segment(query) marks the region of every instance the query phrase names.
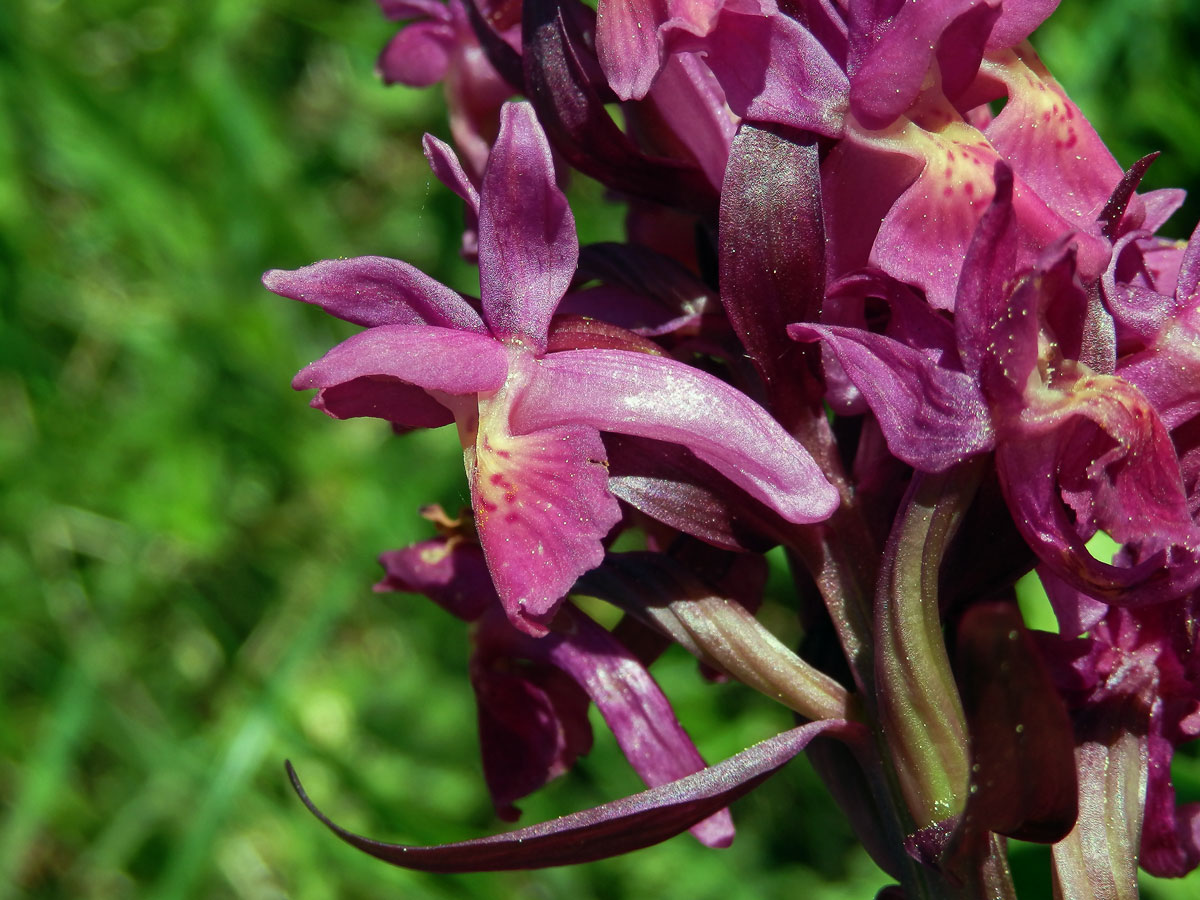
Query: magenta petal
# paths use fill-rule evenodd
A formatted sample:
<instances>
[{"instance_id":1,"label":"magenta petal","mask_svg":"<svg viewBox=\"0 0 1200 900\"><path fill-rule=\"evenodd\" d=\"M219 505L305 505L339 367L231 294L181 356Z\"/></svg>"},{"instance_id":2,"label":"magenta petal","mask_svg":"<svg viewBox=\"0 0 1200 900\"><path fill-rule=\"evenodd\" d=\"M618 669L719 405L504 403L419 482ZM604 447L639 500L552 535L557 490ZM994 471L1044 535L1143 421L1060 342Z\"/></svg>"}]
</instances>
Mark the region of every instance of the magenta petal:
<instances>
[{"instance_id":1,"label":"magenta petal","mask_svg":"<svg viewBox=\"0 0 1200 900\"><path fill-rule=\"evenodd\" d=\"M489 871L538 868L591 861L611 857L655 844L683 832L757 786L801 751L817 734L847 725L836 719L799 726L758 744L718 764L681 779L608 804L507 833L474 840L431 847L407 846L380 842L346 831L331 820L310 801L290 763L285 766L296 792L311 812L343 841L372 856L401 867L436 872Z\"/></svg>"},{"instance_id":2,"label":"magenta petal","mask_svg":"<svg viewBox=\"0 0 1200 900\"><path fill-rule=\"evenodd\" d=\"M478 619L497 599L480 546L470 541L440 537L381 554L379 561L385 570L385 578L375 586L375 591L405 591L424 595L457 617L469 622Z\"/></svg>"},{"instance_id":3,"label":"magenta petal","mask_svg":"<svg viewBox=\"0 0 1200 900\"><path fill-rule=\"evenodd\" d=\"M365 377L390 377L427 390L434 390L450 394L471 394L498 389L504 382L507 372L507 356L502 346L492 338L474 333L426 325L382 325L351 337L302 370L293 380L295 390L315 388L326 389Z\"/></svg>"},{"instance_id":4,"label":"magenta petal","mask_svg":"<svg viewBox=\"0 0 1200 900\"><path fill-rule=\"evenodd\" d=\"M680 443L735 483L794 523L808 523L826 519L838 505L839 496L810 455L761 407L727 384L695 368L670 359L616 350L580 350L553 354L537 361L538 370L512 416L513 428L524 433L559 424L587 425L601 430Z\"/></svg>"},{"instance_id":5,"label":"magenta petal","mask_svg":"<svg viewBox=\"0 0 1200 900\"><path fill-rule=\"evenodd\" d=\"M695 53L678 53L668 57L649 96L650 104L629 104L625 114L639 115L644 108L652 109L670 135L665 141L680 142L680 149L697 162L715 188L719 189L723 178L730 142L737 127L726 103L724 94L711 70Z\"/></svg>"},{"instance_id":6,"label":"magenta petal","mask_svg":"<svg viewBox=\"0 0 1200 900\"><path fill-rule=\"evenodd\" d=\"M718 25L704 40L687 48L704 51L709 65L721 85L731 109L746 120L776 123L833 137L841 135L848 88L847 77L813 35L796 21L784 15L765 17L725 11L721 14Z\"/></svg>"},{"instance_id":7,"label":"magenta petal","mask_svg":"<svg viewBox=\"0 0 1200 900\"><path fill-rule=\"evenodd\" d=\"M788 333L797 340L822 340L834 353L846 374L863 395L878 420L892 454L922 471L940 472L974 454L988 450L995 442L988 411L975 381L966 374L938 366L926 353L887 337L856 328L795 324L788 327Z\"/></svg>"},{"instance_id":8,"label":"magenta petal","mask_svg":"<svg viewBox=\"0 0 1200 900\"><path fill-rule=\"evenodd\" d=\"M479 436L466 455L478 533L497 591L512 624L530 634L541 635L562 598L580 575L601 563L604 553L601 541L621 518L618 503L608 491L604 447L596 430L585 427L546 427L523 434L511 434L507 420L510 397L499 395L480 404Z\"/></svg>"},{"instance_id":9,"label":"magenta petal","mask_svg":"<svg viewBox=\"0 0 1200 900\"><path fill-rule=\"evenodd\" d=\"M892 122L913 103L922 87L942 34L953 21L977 6L977 0L924 0L903 4L877 41L855 69L850 90L851 109L859 122L869 129L883 128ZM978 48L982 51L982 42L972 41Z\"/></svg>"},{"instance_id":10,"label":"magenta petal","mask_svg":"<svg viewBox=\"0 0 1200 900\"><path fill-rule=\"evenodd\" d=\"M454 151L449 145L430 134L425 134L422 140L425 155L435 175L445 186L449 188L467 204L469 212L477 218L479 213L480 203L479 194Z\"/></svg>"},{"instance_id":11,"label":"magenta petal","mask_svg":"<svg viewBox=\"0 0 1200 900\"><path fill-rule=\"evenodd\" d=\"M387 376L364 376L320 389L309 405L336 419L363 417L379 418L405 429L442 427L455 421L452 412L422 389L411 384Z\"/></svg>"},{"instance_id":12,"label":"magenta petal","mask_svg":"<svg viewBox=\"0 0 1200 900\"><path fill-rule=\"evenodd\" d=\"M377 71L386 84L402 84L412 87L426 87L434 84L446 77L455 38L453 27L447 23L436 21L421 21L404 26L384 48L377 61Z\"/></svg>"},{"instance_id":13,"label":"magenta petal","mask_svg":"<svg viewBox=\"0 0 1200 900\"><path fill-rule=\"evenodd\" d=\"M689 737L680 725L668 700L647 669L606 630L578 611L567 605L571 626L569 634L551 643L547 660L567 673L585 689L607 722L629 763L649 787L657 787L704 769L705 763ZM728 810L721 810L692 828L694 836L707 846L724 847L733 842L734 830Z\"/></svg>"},{"instance_id":14,"label":"magenta petal","mask_svg":"<svg viewBox=\"0 0 1200 900\"><path fill-rule=\"evenodd\" d=\"M592 731L588 718L589 698L573 678L551 665L514 665L510 656L489 654L486 647L478 647L471 661L471 679L477 701L481 751L484 775L499 817L514 822L520 813L512 804L568 770L579 756L588 753L592 745Z\"/></svg>"},{"instance_id":15,"label":"magenta petal","mask_svg":"<svg viewBox=\"0 0 1200 900\"><path fill-rule=\"evenodd\" d=\"M485 319L496 337L525 339L536 353L544 351L549 320L574 275L579 250L574 220L565 197L557 185L549 145L529 103L508 103L502 108L500 133L490 155L482 184L479 230L479 255L482 299Z\"/></svg>"},{"instance_id":16,"label":"magenta petal","mask_svg":"<svg viewBox=\"0 0 1200 900\"><path fill-rule=\"evenodd\" d=\"M1008 87L1008 101L986 130L988 140L1020 175L1021 180L1030 187L1057 213L1077 228L1085 229L1108 200L1125 173L1080 111L1028 47L1002 57L1004 62L989 69L989 74L1004 80Z\"/></svg>"},{"instance_id":17,"label":"magenta petal","mask_svg":"<svg viewBox=\"0 0 1200 900\"><path fill-rule=\"evenodd\" d=\"M666 0L600 0L597 20L595 41L600 63L609 84L616 95L623 100L643 98L649 90L662 63L662 51L658 28L667 20Z\"/></svg>"},{"instance_id":18,"label":"magenta petal","mask_svg":"<svg viewBox=\"0 0 1200 900\"><path fill-rule=\"evenodd\" d=\"M1059 0L1020 0L1016 2L1009 0L1001 5L1001 14L993 28L987 44L989 50L996 50L1014 46L1027 38L1059 6Z\"/></svg>"},{"instance_id":19,"label":"magenta petal","mask_svg":"<svg viewBox=\"0 0 1200 900\"><path fill-rule=\"evenodd\" d=\"M487 333L481 317L462 296L406 263L384 257L366 256L348 259L324 260L296 270L270 270L263 275L263 283L269 290L282 296L319 306L332 315L355 324L367 326L424 324Z\"/></svg>"}]
</instances>

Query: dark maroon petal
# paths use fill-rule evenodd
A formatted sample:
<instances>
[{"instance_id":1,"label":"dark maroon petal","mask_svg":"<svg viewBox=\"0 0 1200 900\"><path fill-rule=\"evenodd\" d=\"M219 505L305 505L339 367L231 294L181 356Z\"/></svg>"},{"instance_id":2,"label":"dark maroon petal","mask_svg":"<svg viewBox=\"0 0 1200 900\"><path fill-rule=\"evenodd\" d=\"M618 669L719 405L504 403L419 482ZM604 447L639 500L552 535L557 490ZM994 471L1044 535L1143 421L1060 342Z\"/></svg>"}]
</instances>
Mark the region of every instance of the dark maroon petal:
<instances>
[{"instance_id":1,"label":"dark maroon petal","mask_svg":"<svg viewBox=\"0 0 1200 900\"><path fill-rule=\"evenodd\" d=\"M498 600L481 548L471 541L441 537L418 543L411 546L381 554L379 561L385 570L385 578L374 586L376 591L403 591L424 595L457 617L469 622L477 619Z\"/></svg>"},{"instance_id":2,"label":"dark maroon petal","mask_svg":"<svg viewBox=\"0 0 1200 900\"><path fill-rule=\"evenodd\" d=\"M569 631L538 642L545 646L546 660L572 677L596 704L630 764L649 787L658 787L703 769L705 762L678 721L668 700L647 669L607 631L568 604L562 614L569 623ZM690 828L694 836L707 846L724 847L733 842L734 830L728 810L720 810Z\"/></svg>"},{"instance_id":3,"label":"dark maroon petal","mask_svg":"<svg viewBox=\"0 0 1200 900\"><path fill-rule=\"evenodd\" d=\"M485 319L495 337L523 339L537 354L544 351L549 320L574 275L579 248L574 220L566 199L555 180L554 164L547 141L529 103L508 103L502 109L500 134L492 149L480 192L479 243L481 294Z\"/></svg>"},{"instance_id":4,"label":"dark maroon petal","mask_svg":"<svg viewBox=\"0 0 1200 900\"><path fill-rule=\"evenodd\" d=\"M825 248L818 152L815 142L798 143L747 123L740 128L732 146L722 194L719 235L721 299L734 329L767 387L771 408L794 424L795 417L812 402L803 394L808 375L804 350L788 338L786 327L789 322L817 321L825 289Z\"/></svg>"},{"instance_id":5,"label":"dark maroon petal","mask_svg":"<svg viewBox=\"0 0 1200 900\"><path fill-rule=\"evenodd\" d=\"M1171 765L1174 749L1170 741L1159 735L1151 734L1149 741L1150 764L1139 863L1144 870L1157 877L1170 878L1181 878L1200 865L1200 803L1176 804L1176 791L1171 782Z\"/></svg>"},{"instance_id":6,"label":"dark maroon petal","mask_svg":"<svg viewBox=\"0 0 1200 900\"><path fill-rule=\"evenodd\" d=\"M1136 210L1130 210L1130 202L1149 167L1160 154L1156 151L1141 158L1122 176L1108 201L1098 214L1098 221L1103 235L1111 240L1143 225L1144 210L1139 203ZM1127 211L1136 212L1136 216L1127 216Z\"/></svg>"},{"instance_id":7,"label":"dark maroon petal","mask_svg":"<svg viewBox=\"0 0 1200 900\"><path fill-rule=\"evenodd\" d=\"M271 270L264 274L263 283L270 290L282 296L317 305L336 317L364 326L425 324L487 333L481 317L462 296L404 262L382 257L367 256L349 259L325 260L294 271Z\"/></svg>"},{"instance_id":8,"label":"dark maroon petal","mask_svg":"<svg viewBox=\"0 0 1200 900\"><path fill-rule=\"evenodd\" d=\"M609 489L614 495L645 514L677 530L694 536L712 545L732 550L767 550L789 530L789 525L777 513L755 500L681 445L609 433L604 436L610 463Z\"/></svg>"},{"instance_id":9,"label":"dark maroon petal","mask_svg":"<svg viewBox=\"0 0 1200 900\"><path fill-rule=\"evenodd\" d=\"M372 856L401 867L434 872L490 871L539 868L584 862L611 857L655 844L681 833L748 792L793 758L819 733L847 727L843 722L824 721L795 728L762 742L718 764L674 782L593 809L564 816L553 821L486 838L431 847L390 844L359 836L338 826L314 805L307 795L290 762L285 766L296 792L311 812L343 841Z\"/></svg>"},{"instance_id":10,"label":"dark maroon petal","mask_svg":"<svg viewBox=\"0 0 1200 900\"><path fill-rule=\"evenodd\" d=\"M971 734L972 786L964 817L968 828L995 832L1022 840L1053 843L1069 834L1077 816L1077 791L1074 760L1074 734L1068 713L1014 604L1000 602L973 606L961 619L957 630L956 669Z\"/></svg>"},{"instance_id":11,"label":"dark maroon petal","mask_svg":"<svg viewBox=\"0 0 1200 900\"><path fill-rule=\"evenodd\" d=\"M605 105L606 100L591 77L587 50L576 17L558 0L526 0L523 6L523 38L526 91L553 146L569 164L614 190L707 215L715 212L717 193L705 174L695 164L645 156L613 121Z\"/></svg>"},{"instance_id":12,"label":"dark maroon petal","mask_svg":"<svg viewBox=\"0 0 1200 900\"><path fill-rule=\"evenodd\" d=\"M515 821L519 814L513 803L539 789L549 781L567 771L579 756L587 754L592 746L592 733L588 718L589 697L570 676L550 666L512 666L510 659L500 658L493 664L478 651L472 659L471 678L477 701L480 744L484 775L498 815L506 821Z\"/></svg>"},{"instance_id":13,"label":"dark maroon petal","mask_svg":"<svg viewBox=\"0 0 1200 900\"><path fill-rule=\"evenodd\" d=\"M675 260L636 243L622 244L604 242L585 246L580 251L579 280L596 279L605 285L626 290L630 298L625 305L609 312L597 311L599 317L618 325L647 334L664 333L672 323L693 319L716 304L715 292L688 269Z\"/></svg>"},{"instance_id":14,"label":"dark maroon petal","mask_svg":"<svg viewBox=\"0 0 1200 900\"><path fill-rule=\"evenodd\" d=\"M421 388L389 376L372 376L361 377L320 388L311 402L311 406L336 419L363 417L380 418L404 429L441 427L454 422L453 413Z\"/></svg>"}]
</instances>

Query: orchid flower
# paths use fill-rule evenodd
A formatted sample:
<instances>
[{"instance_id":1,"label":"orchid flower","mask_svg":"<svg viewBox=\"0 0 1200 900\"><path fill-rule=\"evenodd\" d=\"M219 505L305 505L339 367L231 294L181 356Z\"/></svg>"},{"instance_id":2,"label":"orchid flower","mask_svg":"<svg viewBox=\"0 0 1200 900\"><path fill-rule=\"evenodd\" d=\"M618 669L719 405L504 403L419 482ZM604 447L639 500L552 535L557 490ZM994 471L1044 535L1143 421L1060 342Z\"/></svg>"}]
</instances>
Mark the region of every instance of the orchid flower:
<instances>
[{"instance_id":1,"label":"orchid flower","mask_svg":"<svg viewBox=\"0 0 1200 900\"><path fill-rule=\"evenodd\" d=\"M573 217L555 178L551 152L528 104L506 104L479 194L479 259L482 294L480 311L458 294L401 262L371 257L319 263L294 272L268 271L263 280L274 292L317 304L336 316L369 327L296 375L296 389L318 388L313 405L336 418L371 415L405 427L430 427L455 422L462 445L480 541L504 608L515 625L533 635L543 635L561 599L580 575L601 563L604 538L620 518L617 502L607 489L606 457L600 430L684 444L699 458L793 523L819 522L837 507L838 496L809 454L761 407L719 379L662 355L601 347L555 350L550 321L574 274L578 250Z\"/></svg>"},{"instance_id":2,"label":"orchid flower","mask_svg":"<svg viewBox=\"0 0 1200 900\"><path fill-rule=\"evenodd\" d=\"M1052 843L1056 891L1066 899L1135 897L1137 869L1178 876L1200 865L1200 806L1176 801L1169 770L1175 747L1200 735L1200 671L1196 627L1200 562L1200 228L1187 243L1157 236L1183 192L1138 190L1155 153L1124 169L1026 41L1057 0L600 0L597 11L579 0L379 0L388 16L412 20L380 58L385 78L417 85L445 79L458 151L427 134L423 149L436 177L462 200L478 252L480 299L461 294L397 260L365 256L265 274L266 287L365 328L298 373L293 384L332 418L381 417L399 432L454 424L463 452L472 512L456 522L432 510L441 537L385 554L383 590L421 592L469 624L484 776L500 818L516 819L515 802L572 767L592 744L588 707L594 702L647 792L503 835L429 848L379 842L342 830L295 787L314 814L348 844L397 865L434 871L527 868L598 859L690 831L712 847L733 838L727 805L804 748L875 861L903 885L879 896L1015 897L1003 838ZM695 655L706 678L738 680L810 722L707 767L648 667L672 643ZM570 167L595 178L627 209L626 240L581 248L563 188ZM768 548L786 549L803 636L797 650L757 618ZM1014 583L1036 570L1061 632L1040 635L1024 625ZM581 610L608 602L624 616L609 630ZM1098 536L1117 544L1109 559L1094 552ZM639 549L616 548L628 532L641 532ZM501 105L511 87L529 100Z\"/></svg>"}]
</instances>

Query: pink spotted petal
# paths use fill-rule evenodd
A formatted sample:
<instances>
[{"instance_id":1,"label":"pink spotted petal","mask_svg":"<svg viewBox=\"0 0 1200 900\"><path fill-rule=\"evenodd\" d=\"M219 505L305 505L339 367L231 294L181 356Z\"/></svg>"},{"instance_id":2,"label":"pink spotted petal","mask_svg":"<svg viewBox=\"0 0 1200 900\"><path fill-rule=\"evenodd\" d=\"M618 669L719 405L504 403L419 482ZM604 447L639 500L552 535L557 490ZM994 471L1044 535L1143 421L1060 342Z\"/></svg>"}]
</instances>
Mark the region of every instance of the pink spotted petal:
<instances>
[{"instance_id":1,"label":"pink spotted petal","mask_svg":"<svg viewBox=\"0 0 1200 900\"><path fill-rule=\"evenodd\" d=\"M578 576L600 564L603 558L602 540L620 519L619 504L608 491L604 448L597 431L588 427L548 427L517 435L508 431L506 396L480 404L479 430L474 446L466 452L478 533L497 592L513 625L533 635L546 634L546 624Z\"/></svg>"},{"instance_id":2,"label":"pink spotted petal","mask_svg":"<svg viewBox=\"0 0 1200 900\"><path fill-rule=\"evenodd\" d=\"M1083 115L1028 46L1004 54L987 67L988 74L1004 80L1008 89L1008 102L986 130L987 138L1000 154L1020 173L1021 179L1074 228L1086 229L1106 203L1123 176L1123 170Z\"/></svg>"},{"instance_id":3,"label":"pink spotted petal","mask_svg":"<svg viewBox=\"0 0 1200 900\"><path fill-rule=\"evenodd\" d=\"M666 358L617 350L580 350L553 354L537 361L538 371L512 415L513 428L524 433L558 425L574 425L680 443L743 489L795 523L815 522L827 518L838 505L838 495L809 454L761 407L727 384L695 368Z\"/></svg>"}]
</instances>

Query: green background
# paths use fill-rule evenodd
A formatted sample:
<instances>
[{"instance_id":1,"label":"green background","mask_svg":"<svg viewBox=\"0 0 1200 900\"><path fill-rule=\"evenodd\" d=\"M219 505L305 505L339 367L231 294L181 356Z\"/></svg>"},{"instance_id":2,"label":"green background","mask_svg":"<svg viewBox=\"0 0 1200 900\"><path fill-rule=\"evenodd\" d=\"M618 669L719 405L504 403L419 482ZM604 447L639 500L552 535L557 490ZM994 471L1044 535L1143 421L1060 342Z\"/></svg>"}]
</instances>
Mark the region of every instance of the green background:
<instances>
[{"instance_id":1,"label":"green background","mask_svg":"<svg viewBox=\"0 0 1200 900\"><path fill-rule=\"evenodd\" d=\"M573 897L870 898L883 878L861 853L802 759L735 808L741 835L731 851L705 851L687 837L615 861L536 873L436 877L394 870L344 847L312 820L288 789L281 761L292 758L315 798L346 825L383 838L431 844L496 830L479 772L463 626L420 598L371 594L378 552L428 535L416 507L437 500L453 511L467 499L453 435L433 431L396 439L378 421L331 422L287 387L292 373L355 329L261 289L262 270L373 252L407 259L458 288L474 290L474 273L457 259L459 203L429 176L417 140L425 129L446 137L438 90L383 89L372 74L375 54L394 30L369 0L214 0L205 4L7 0L0 16L0 898ZM1200 75L1185 38L1200 31L1197 8L1186 0L1100 3L1068 0L1037 45L1126 166L1151 148L1165 151L1148 182L1200 187ZM721 758L789 725L787 713L735 686L705 686L681 652L655 668L707 758ZM527 822L594 804L638 788L601 724L595 749L576 771L523 804ZM621 215L582 179L572 188L584 241L618 236ZM1023 897L1045 896L1046 854L1020 847L1013 854ZM1200 880L1154 884L1147 897L1195 897ZM1188 759L1175 767L1183 789L1200 799L1200 770ZM1184 237L1200 211L1195 200L1167 231Z\"/></svg>"}]
</instances>

